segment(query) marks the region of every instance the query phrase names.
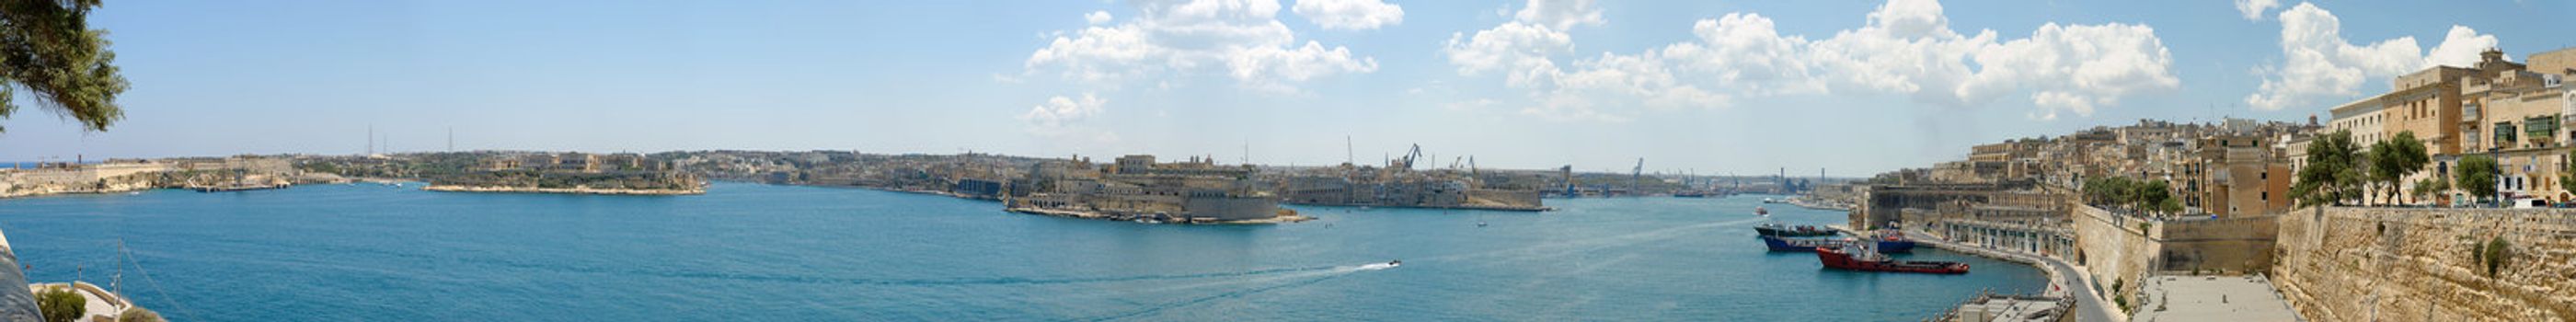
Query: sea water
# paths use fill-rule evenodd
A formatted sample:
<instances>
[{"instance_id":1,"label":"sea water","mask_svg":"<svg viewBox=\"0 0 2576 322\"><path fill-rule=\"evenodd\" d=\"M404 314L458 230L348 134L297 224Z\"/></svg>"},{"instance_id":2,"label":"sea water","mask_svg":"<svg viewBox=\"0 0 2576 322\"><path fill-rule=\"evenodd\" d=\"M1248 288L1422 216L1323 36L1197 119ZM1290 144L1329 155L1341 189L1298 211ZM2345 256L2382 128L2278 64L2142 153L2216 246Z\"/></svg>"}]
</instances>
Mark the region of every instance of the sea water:
<instances>
[{"instance_id":1,"label":"sea water","mask_svg":"<svg viewBox=\"0 0 2576 322\"><path fill-rule=\"evenodd\" d=\"M1964 261L1974 268L1968 275L1866 273L1822 269L1813 254L1767 252L1750 227L1768 219L1797 224L1842 223L1846 213L1758 203L1764 197L1549 199L1556 212L1519 212L1337 207L1290 207L1320 220L1282 225L1157 225L1006 213L994 202L871 190L720 183L699 196L620 196L448 193L372 184L312 185L278 190L214 193L162 190L138 194L80 195L0 200L0 225L34 282L81 280L107 285L174 320L234 321L929 320L977 321L1520 320L1832 321L1917 320L1937 313L1983 289L2025 293L2045 286L2042 272L2027 266L1925 249L1899 258ZM1752 215L1755 206L1769 206L1770 218Z\"/></svg>"}]
</instances>

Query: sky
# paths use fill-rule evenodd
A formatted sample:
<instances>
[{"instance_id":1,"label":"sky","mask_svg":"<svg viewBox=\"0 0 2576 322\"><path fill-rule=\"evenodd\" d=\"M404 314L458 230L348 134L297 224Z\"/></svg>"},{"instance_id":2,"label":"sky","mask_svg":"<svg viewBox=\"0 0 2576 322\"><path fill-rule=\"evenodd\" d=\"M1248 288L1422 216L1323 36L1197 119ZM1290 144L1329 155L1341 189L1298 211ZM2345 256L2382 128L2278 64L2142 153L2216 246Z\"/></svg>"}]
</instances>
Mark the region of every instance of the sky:
<instances>
[{"instance_id":1,"label":"sky","mask_svg":"<svg viewBox=\"0 0 2576 322\"><path fill-rule=\"evenodd\" d=\"M1418 145L1439 166L1470 156L1482 167L1626 172L1641 162L1647 172L1858 176L1964 158L1970 145L2156 119L2202 123L2226 117L2303 122L2331 106L2385 91L2390 77L2438 64L2463 65L2491 46L2518 62L2531 53L2576 45L2567 2L2535 0L2391 1L1621 1L1185 0L1117 1L112 1L91 15L92 27L107 30L130 90L119 97L128 117L103 132L88 132L43 109L23 109L0 123L0 160L19 161L292 153L366 153L370 128L382 139L376 151L441 152L451 149L622 152L717 149L848 150L875 153L996 153L1051 157L1150 154L1286 165L1373 164Z\"/></svg>"}]
</instances>

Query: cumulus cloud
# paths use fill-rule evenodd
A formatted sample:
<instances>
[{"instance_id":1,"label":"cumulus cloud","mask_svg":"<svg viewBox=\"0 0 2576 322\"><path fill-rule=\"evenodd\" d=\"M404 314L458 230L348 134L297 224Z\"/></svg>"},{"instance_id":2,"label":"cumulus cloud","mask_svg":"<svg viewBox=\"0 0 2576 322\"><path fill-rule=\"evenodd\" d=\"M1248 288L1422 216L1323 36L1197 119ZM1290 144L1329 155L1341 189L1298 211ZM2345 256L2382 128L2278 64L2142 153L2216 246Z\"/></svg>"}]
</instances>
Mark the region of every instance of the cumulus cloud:
<instances>
[{"instance_id":1,"label":"cumulus cloud","mask_svg":"<svg viewBox=\"0 0 2576 322\"><path fill-rule=\"evenodd\" d=\"M1538 77L1538 73L1549 73L1558 70L1549 56L1572 52L1572 37L1562 31L1543 25L1509 22L1491 29L1479 31L1472 36L1454 32L1443 51L1452 64L1458 67L1461 74L1472 76L1492 71L1511 70L1510 82L1516 86L1522 86Z\"/></svg>"},{"instance_id":2,"label":"cumulus cloud","mask_svg":"<svg viewBox=\"0 0 2576 322\"><path fill-rule=\"evenodd\" d=\"M1021 115L1020 119L1039 124L1050 125L1056 125L1071 121L1077 121L1089 118L1102 112L1107 101L1098 97L1092 93L1084 93L1078 98L1063 96L1054 96L1042 104L1035 106Z\"/></svg>"},{"instance_id":3,"label":"cumulus cloud","mask_svg":"<svg viewBox=\"0 0 2576 322\"><path fill-rule=\"evenodd\" d=\"M1113 19L1112 15L1105 11L1095 11L1084 16L1087 23L1095 25L1107 23Z\"/></svg>"},{"instance_id":4,"label":"cumulus cloud","mask_svg":"<svg viewBox=\"0 0 2576 322\"><path fill-rule=\"evenodd\" d=\"M2262 20L2270 9L2279 7L2281 3L2277 0L2234 0L2235 7L2241 14L2244 19L2257 21Z\"/></svg>"},{"instance_id":5,"label":"cumulus cloud","mask_svg":"<svg viewBox=\"0 0 2576 322\"><path fill-rule=\"evenodd\" d=\"M1540 24L1554 29L1561 30L1580 25L1599 25L1605 23L1600 9L1595 6L1596 0L1531 0L1520 10L1514 13L1515 21Z\"/></svg>"},{"instance_id":6,"label":"cumulus cloud","mask_svg":"<svg viewBox=\"0 0 2576 322\"><path fill-rule=\"evenodd\" d=\"M2275 110L2312 104L2329 97L2359 96L2359 86L2369 79L2387 78L2440 65L2465 66L2476 61L2478 52L2497 45L2493 35L2483 35L2465 26L2453 26L2443 42L2426 54L2413 37L2402 37L2374 42L2367 45L2357 45L2340 35L2340 19L2328 11L2309 3L2302 3L2280 13L2277 18L2282 25L2281 40L2284 61L2261 68L2256 72L2265 78L2257 91L2243 101L2252 107L2261 110Z\"/></svg>"},{"instance_id":7,"label":"cumulus cloud","mask_svg":"<svg viewBox=\"0 0 2576 322\"><path fill-rule=\"evenodd\" d=\"M1086 121L1104 112L1108 100L1097 97L1094 93L1084 93L1078 97L1055 96L1023 113L1017 117L1028 124L1023 128L1033 135L1049 139L1081 144L1099 144L1116 142L1117 138L1115 133L1086 125Z\"/></svg>"},{"instance_id":8,"label":"cumulus cloud","mask_svg":"<svg viewBox=\"0 0 2576 322\"><path fill-rule=\"evenodd\" d=\"M2443 42L2429 50L2425 57L2425 67L2438 66L2471 67L2480 60L2479 54L2485 50L2496 48L2500 44L2494 35L2481 34L2469 27L2454 25L2447 33Z\"/></svg>"},{"instance_id":9,"label":"cumulus cloud","mask_svg":"<svg viewBox=\"0 0 2576 322\"><path fill-rule=\"evenodd\" d=\"M1692 28L1693 39L1633 54L1608 53L1574 59L1565 68L1556 62L1572 49L1572 40L1557 25L1538 21L1530 14L1470 36L1453 35L1444 54L1465 76L1507 69L1507 86L1529 90L1534 104L1522 112L1562 119L1626 120L1620 105L1663 109L1727 107L1746 97L1823 94L1841 92L1903 94L1921 102L1945 106L1977 106L2022 93L2040 110L2031 114L2036 118L2055 118L2061 112L2087 116L2128 96L2180 87L2172 73L2170 55L2150 26L2123 24L2083 25L2045 24L2025 38L2003 41L1990 29L1967 35L1951 29L1939 3L1927 0L1895 0L1870 11L1863 26L1820 39L1780 34L1771 18L1751 13L1735 13L1696 22ZM1541 8L1546 0L1536 0L1528 8Z\"/></svg>"},{"instance_id":10,"label":"cumulus cloud","mask_svg":"<svg viewBox=\"0 0 2576 322\"><path fill-rule=\"evenodd\" d=\"M1325 46L1314 41L1298 42L1292 30L1276 18L1281 8L1276 0L1151 0L1132 2L1138 15L1116 25L1098 25L1061 33L1045 47L1033 52L1023 65L1027 72L1056 74L1067 80L1111 86L1130 81L1168 82L1170 78L1204 73L1224 75L1235 79L1241 87L1279 91L1293 91L1292 83L1335 74L1375 72L1378 63L1372 58L1356 55L1343 46Z\"/></svg>"},{"instance_id":11,"label":"cumulus cloud","mask_svg":"<svg viewBox=\"0 0 2576 322\"><path fill-rule=\"evenodd\" d=\"M1348 30L1365 30L1400 24L1404 16L1403 8L1377 0L1298 0L1292 9L1293 12L1327 29Z\"/></svg>"}]
</instances>

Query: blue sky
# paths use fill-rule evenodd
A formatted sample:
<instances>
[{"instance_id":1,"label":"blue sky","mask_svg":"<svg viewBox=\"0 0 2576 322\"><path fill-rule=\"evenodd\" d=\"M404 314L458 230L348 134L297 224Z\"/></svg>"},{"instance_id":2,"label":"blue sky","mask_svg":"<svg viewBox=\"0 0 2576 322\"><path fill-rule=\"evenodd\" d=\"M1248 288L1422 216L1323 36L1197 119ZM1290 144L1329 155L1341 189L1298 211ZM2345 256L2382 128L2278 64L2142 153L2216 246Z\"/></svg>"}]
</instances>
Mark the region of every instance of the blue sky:
<instances>
[{"instance_id":1,"label":"blue sky","mask_svg":"<svg viewBox=\"0 0 2576 322\"><path fill-rule=\"evenodd\" d=\"M2386 77L2458 57L2460 48L2499 46L2514 58L2576 44L2564 15L2576 8L2559 1L2099 2L1963 1L1609 1L1196 0L1190 1L384 1L112 2L92 15L93 26L108 30L132 89L121 98L129 117L106 132L87 133L40 110L21 110L0 135L0 160L362 152L370 125L397 151L443 151L451 127L457 149L642 151L690 149L762 149L950 153L968 150L1026 155L1207 155L1259 163L1314 165L1343 162L1345 136L1364 164L1417 143L1444 162L1468 154L1487 167L1625 170L1644 157L1649 171L1832 173L1858 175L1961 158L1968 145L2155 118L2186 121L2231 117L2301 121L2331 105L2386 89Z\"/></svg>"}]
</instances>

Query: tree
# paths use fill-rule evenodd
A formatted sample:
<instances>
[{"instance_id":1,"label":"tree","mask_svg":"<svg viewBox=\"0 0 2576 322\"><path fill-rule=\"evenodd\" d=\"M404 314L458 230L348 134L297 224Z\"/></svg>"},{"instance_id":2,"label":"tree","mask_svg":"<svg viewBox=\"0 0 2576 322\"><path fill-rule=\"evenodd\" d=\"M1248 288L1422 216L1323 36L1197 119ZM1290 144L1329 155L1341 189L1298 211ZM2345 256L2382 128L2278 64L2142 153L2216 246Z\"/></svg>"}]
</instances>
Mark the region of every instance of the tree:
<instances>
[{"instance_id":1,"label":"tree","mask_svg":"<svg viewBox=\"0 0 2576 322\"><path fill-rule=\"evenodd\" d=\"M2308 145L2305 166L2296 173L2297 184L2292 187L2291 194L2301 206L2319 206L2336 204L2359 197L2358 187L2362 182L2357 148L2348 130L2338 130L2315 137Z\"/></svg>"},{"instance_id":2,"label":"tree","mask_svg":"<svg viewBox=\"0 0 2576 322\"><path fill-rule=\"evenodd\" d=\"M70 287L55 288L49 287L44 290L35 294L40 314L46 322L68 322L77 321L86 315L85 309L86 299L72 291Z\"/></svg>"},{"instance_id":3,"label":"tree","mask_svg":"<svg viewBox=\"0 0 2576 322\"><path fill-rule=\"evenodd\" d=\"M2471 155L2461 159L2457 167L2458 172L2454 186L2469 193L2482 201L2493 198L2498 194L2496 185L2498 178L2501 174L2501 170L2496 160L2489 156L2483 155Z\"/></svg>"},{"instance_id":4,"label":"tree","mask_svg":"<svg viewBox=\"0 0 2576 322\"><path fill-rule=\"evenodd\" d=\"M2571 152L2570 154L2562 157L2561 162L2561 168L2559 174L2559 186L2562 190L2575 189L2570 187L2576 187L2576 152Z\"/></svg>"},{"instance_id":5,"label":"tree","mask_svg":"<svg viewBox=\"0 0 2576 322\"><path fill-rule=\"evenodd\" d=\"M2170 185L2167 181L2158 180L2146 182L2135 186L2133 194L2135 197L2130 201L2135 208L2166 213L2172 213L2181 211L2179 200L2172 197Z\"/></svg>"},{"instance_id":6,"label":"tree","mask_svg":"<svg viewBox=\"0 0 2576 322\"><path fill-rule=\"evenodd\" d=\"M2445 192L2451 189L2449 181L2438 177L2429 177L2417 181L2412 195L2420 199L2431 200Z\"/></svg>"},{"instance_id":7,"label":"tree","mask_svg":"<svg viewBox=\"0 0 2576 322\"><path fill-rule=\"evenodd\" d=\"M23 88L32 92L36 106L61 114L81 123L87 131L105 131L110 124L123 118L123 111L113 100L127 88L127 83L113 64L114 53L108 50L109 42L104 39L105 31L89 29L86 25L86 15L100 4L101 0L48 0L44 1L0 1L0 119L5 119L19 107L14 99L14 89Z\"/></svg>"},{"instance_id":8,"label":"tree","mask_svg":"<svg viewBox=\"0 0 2576 322\"><path fill-rule=\"evenodd\" d=\"M2368 151L2368 174L2376 184L2382 186L2381 191L2392 202L2401 195L2401 184L2406 177L2418 172L2430 161L2423 144L2410 130L2396 134L2387 140L2373 144Z\"/></svg>"}]
</instances>

